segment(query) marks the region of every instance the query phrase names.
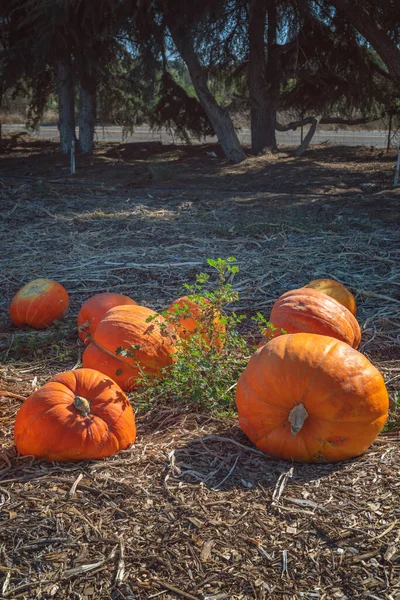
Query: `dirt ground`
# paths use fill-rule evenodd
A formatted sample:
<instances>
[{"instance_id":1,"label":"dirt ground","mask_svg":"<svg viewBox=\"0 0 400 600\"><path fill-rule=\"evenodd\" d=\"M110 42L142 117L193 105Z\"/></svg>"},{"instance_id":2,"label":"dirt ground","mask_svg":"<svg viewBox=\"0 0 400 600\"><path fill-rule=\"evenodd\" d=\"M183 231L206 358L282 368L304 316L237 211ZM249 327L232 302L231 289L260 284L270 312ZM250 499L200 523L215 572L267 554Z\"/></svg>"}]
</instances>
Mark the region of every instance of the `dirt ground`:
<instances>
[{"instance_id":1,"label":"dirt ground","mask_svg":"<svg viewBox=\"0 0 400 600\"><path fill-rule=\"evenodd\" d=\"M228 309L250 316L260 311L267 317L277 296L322 275L338 279L355 293L362 332L361 349L383 373L391 398L392 425L396 418L400 376L400 232L400 191L392 189L396 156L375 149L315 147L299 160L292 157L288 149L272 156L251 158L236 167L225 162L216 146L164 146L157 144L101 144L92 158L77 157L77 175L69 176L67 158L59 153L55 144L18 136L0 142L0 390L25 397L56 373L79 366L82 349L77 341L76 316L81 305L91 294L110 290L126 294L152 309L165 308L200 271L208 271L207 258L235 256L241 271L231 280L240 300ZM169 406L157 406L138 418L138 439L135 447L105 461L63 465L43 463L17 456L12 444L13 422L21 400L1 394L0 475L0 598L215 600L368 598L400 600L400 441L397 429L382 435L364 456L336 465L291 465L258 453L240 431L235 419L220 420ZM36 277L56 278L67 288L72 303L66 320L43 332L16 328L9 322L8 303L19 288ZM251 347L258 334L248 323L243 326Z\"/></svg>"}]
</instances>

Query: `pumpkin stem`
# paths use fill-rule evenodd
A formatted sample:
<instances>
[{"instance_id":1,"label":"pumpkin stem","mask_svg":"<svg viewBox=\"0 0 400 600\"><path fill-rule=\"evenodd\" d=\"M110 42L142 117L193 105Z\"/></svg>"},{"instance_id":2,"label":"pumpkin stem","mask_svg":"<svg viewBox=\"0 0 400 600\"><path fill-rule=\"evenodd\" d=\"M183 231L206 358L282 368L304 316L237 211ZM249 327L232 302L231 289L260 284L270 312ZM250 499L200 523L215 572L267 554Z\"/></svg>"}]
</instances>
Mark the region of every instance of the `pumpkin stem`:
<instances>
[{"instance_id":1,"label":"pumpkin stem","mask_svg":"<svg viewBox=\"0 0 400 600\"><path fill-rule=\"evenodd\" d=\"M87 399L84 398L80 396L75 396L74 399L74 405L77 410L84 416L88 416L90 413L90 404Z\"/></svg>"},{"instance_id":2,"label":"pumpkin stem","mask_svg":"<svg viewBox=\"0 0 400 600\"><path fill-rule=\"evenodd\" d=\"M79 326L78 327L78 331L81 332L85 332L85 331L90 325L90 323L87 319L84 323Z\"/></svg>"},{"instance_id":3,"label":"pumpkin stem","mask_svg":"<svg viewBox=\"0 0 400 600\"><path fill-rule=\"evenodd\" d=\"M291 432L294 437L299 433L308 417L308 413L303 403L297 405L290 411L288 420L291 425Z\"/></svg>"}]
</instances>

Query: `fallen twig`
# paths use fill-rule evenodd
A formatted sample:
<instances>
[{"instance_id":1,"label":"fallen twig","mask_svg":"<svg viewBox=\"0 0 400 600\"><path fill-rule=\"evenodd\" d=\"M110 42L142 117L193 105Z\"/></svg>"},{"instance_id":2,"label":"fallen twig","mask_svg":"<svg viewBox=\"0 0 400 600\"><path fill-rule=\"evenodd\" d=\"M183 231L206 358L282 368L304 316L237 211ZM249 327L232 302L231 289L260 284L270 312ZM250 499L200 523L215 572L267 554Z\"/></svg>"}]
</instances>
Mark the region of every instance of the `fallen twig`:
<instances>
[{"instance_id":1,"label":"fallen twig","mask_svg":"<svg viewBox=\"0 0 400 600\"><path fill-rule=\"evenodd\" d=\"M27 398L18 394L11 392L0 390L0 396L8 397L17 399L23 401L21 402L25 402Z\"/></svg>"}]
</instances>

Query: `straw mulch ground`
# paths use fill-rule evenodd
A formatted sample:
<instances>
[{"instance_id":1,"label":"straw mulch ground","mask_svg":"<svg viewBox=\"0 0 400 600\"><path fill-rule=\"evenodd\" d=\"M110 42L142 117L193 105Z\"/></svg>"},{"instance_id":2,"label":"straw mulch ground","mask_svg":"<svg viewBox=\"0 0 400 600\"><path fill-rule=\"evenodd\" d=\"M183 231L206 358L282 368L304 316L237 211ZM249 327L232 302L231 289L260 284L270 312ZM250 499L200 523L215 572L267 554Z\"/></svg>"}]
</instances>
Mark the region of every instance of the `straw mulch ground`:
<instances>
[{"instance_id":1,"label":"straw mulch ground","mask_svg":"<svg viewBox=\"0 0 400 600\"><path fill-rule=\"evenodd\" d=\"M79 366L82 349L76 341L75 317L83 301L95 292L117 290L152 308L161 309L180 294L183 281L192 282L208 258L236 256L241 271L231 280L241 299L231 309L250 316L259 311L267 315L279 294L321 276L336 277L355 291L363 337L361 349L382 371L392 398L391 423L395 427L400 371L399 192L392 191L393 157L362 150L319 148L297 161L285 155L257 158L235 168L207 155L204 147L193 149L104 145L77 175L81 184L57 180L64 160L51 145L26 141L3 146L0 172L39 179L0 179L1 224L0 251L0 390L25 397L57 372ZM273 460L254 449L232 420L219 420L170 407L156 406L138 420L138 440L134 448L103 462L51 465L16 456L12 443L12 425L21 400L5 394L1 398L0 475L0 598L48 599L194 599L203 600L371 598L393 600L400 598L400 448L397 430L383 434L363 457L337 465L295 465ZM13 329L8 320L8 302L21 285L40 275L61 281L70 292L71 308L67 320L43 332ZM257 332L249 325L243 325L251 343Z\"/></svg>"}]
</instances>

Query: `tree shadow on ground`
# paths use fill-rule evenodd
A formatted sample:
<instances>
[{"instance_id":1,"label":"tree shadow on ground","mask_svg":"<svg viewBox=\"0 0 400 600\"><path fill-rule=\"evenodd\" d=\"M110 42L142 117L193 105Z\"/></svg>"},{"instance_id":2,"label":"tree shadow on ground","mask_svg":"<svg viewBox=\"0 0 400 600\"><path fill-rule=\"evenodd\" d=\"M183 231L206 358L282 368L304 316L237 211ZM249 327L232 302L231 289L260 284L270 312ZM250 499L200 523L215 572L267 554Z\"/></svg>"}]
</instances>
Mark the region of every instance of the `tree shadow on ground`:
<instances>
[{"instance_id":1,"label":"tree shadow on ground","mask_svg":"<svg viewBox=\"0 0 400 600\"><path fill-rule=\"evenodd\" d=\"M152 176L152 185L163 183L171 185L185 183L189 186L194 185L200 188L227 189L234 191L260 191L285 193L300 192L310 193L337 189L344 195L349 188L364 186L364 194L392 187L392 172L395 160L395 152L384 154L381 150L366 148L351 148L344 146L316 147L300 158L293 157L289 148L275 154L257 157L251 156L244 162L238 165L230 165L223 156L219 146L207 144L194 146L162 145L155 142L152 147L139 144L126 144L111 148L105 152L105 156L131 163L146 157Z\"/></svg>"},{"instance_id":2,"label":"tree shadow on ground","mask_svg":"<svg viewBox=\"0 0 400 600\"><path fill-rule=\"evenodd\" d=\"M224 157L219 146L211 144L184 145L164 144L159 142L131 143L98 142L93 156L86 156L78 153L76 159L76 175L70 176L69 156L61 153L56 142L38 140L19 134L1 140L0 149L3 174L16 177L42 177L46 179L62 178L71 181L79 180L100 186L116 186L128 189L137 188L190 189L216 191L271 193L339 194L343 196L356 190L363 194L392 189L396 151L387 154L376 148L337 146L313 146L302 158L294 158L289 148L272 155L256 157L252 156L238 165L232 165Z\"/></svg>"}]
</instances>

